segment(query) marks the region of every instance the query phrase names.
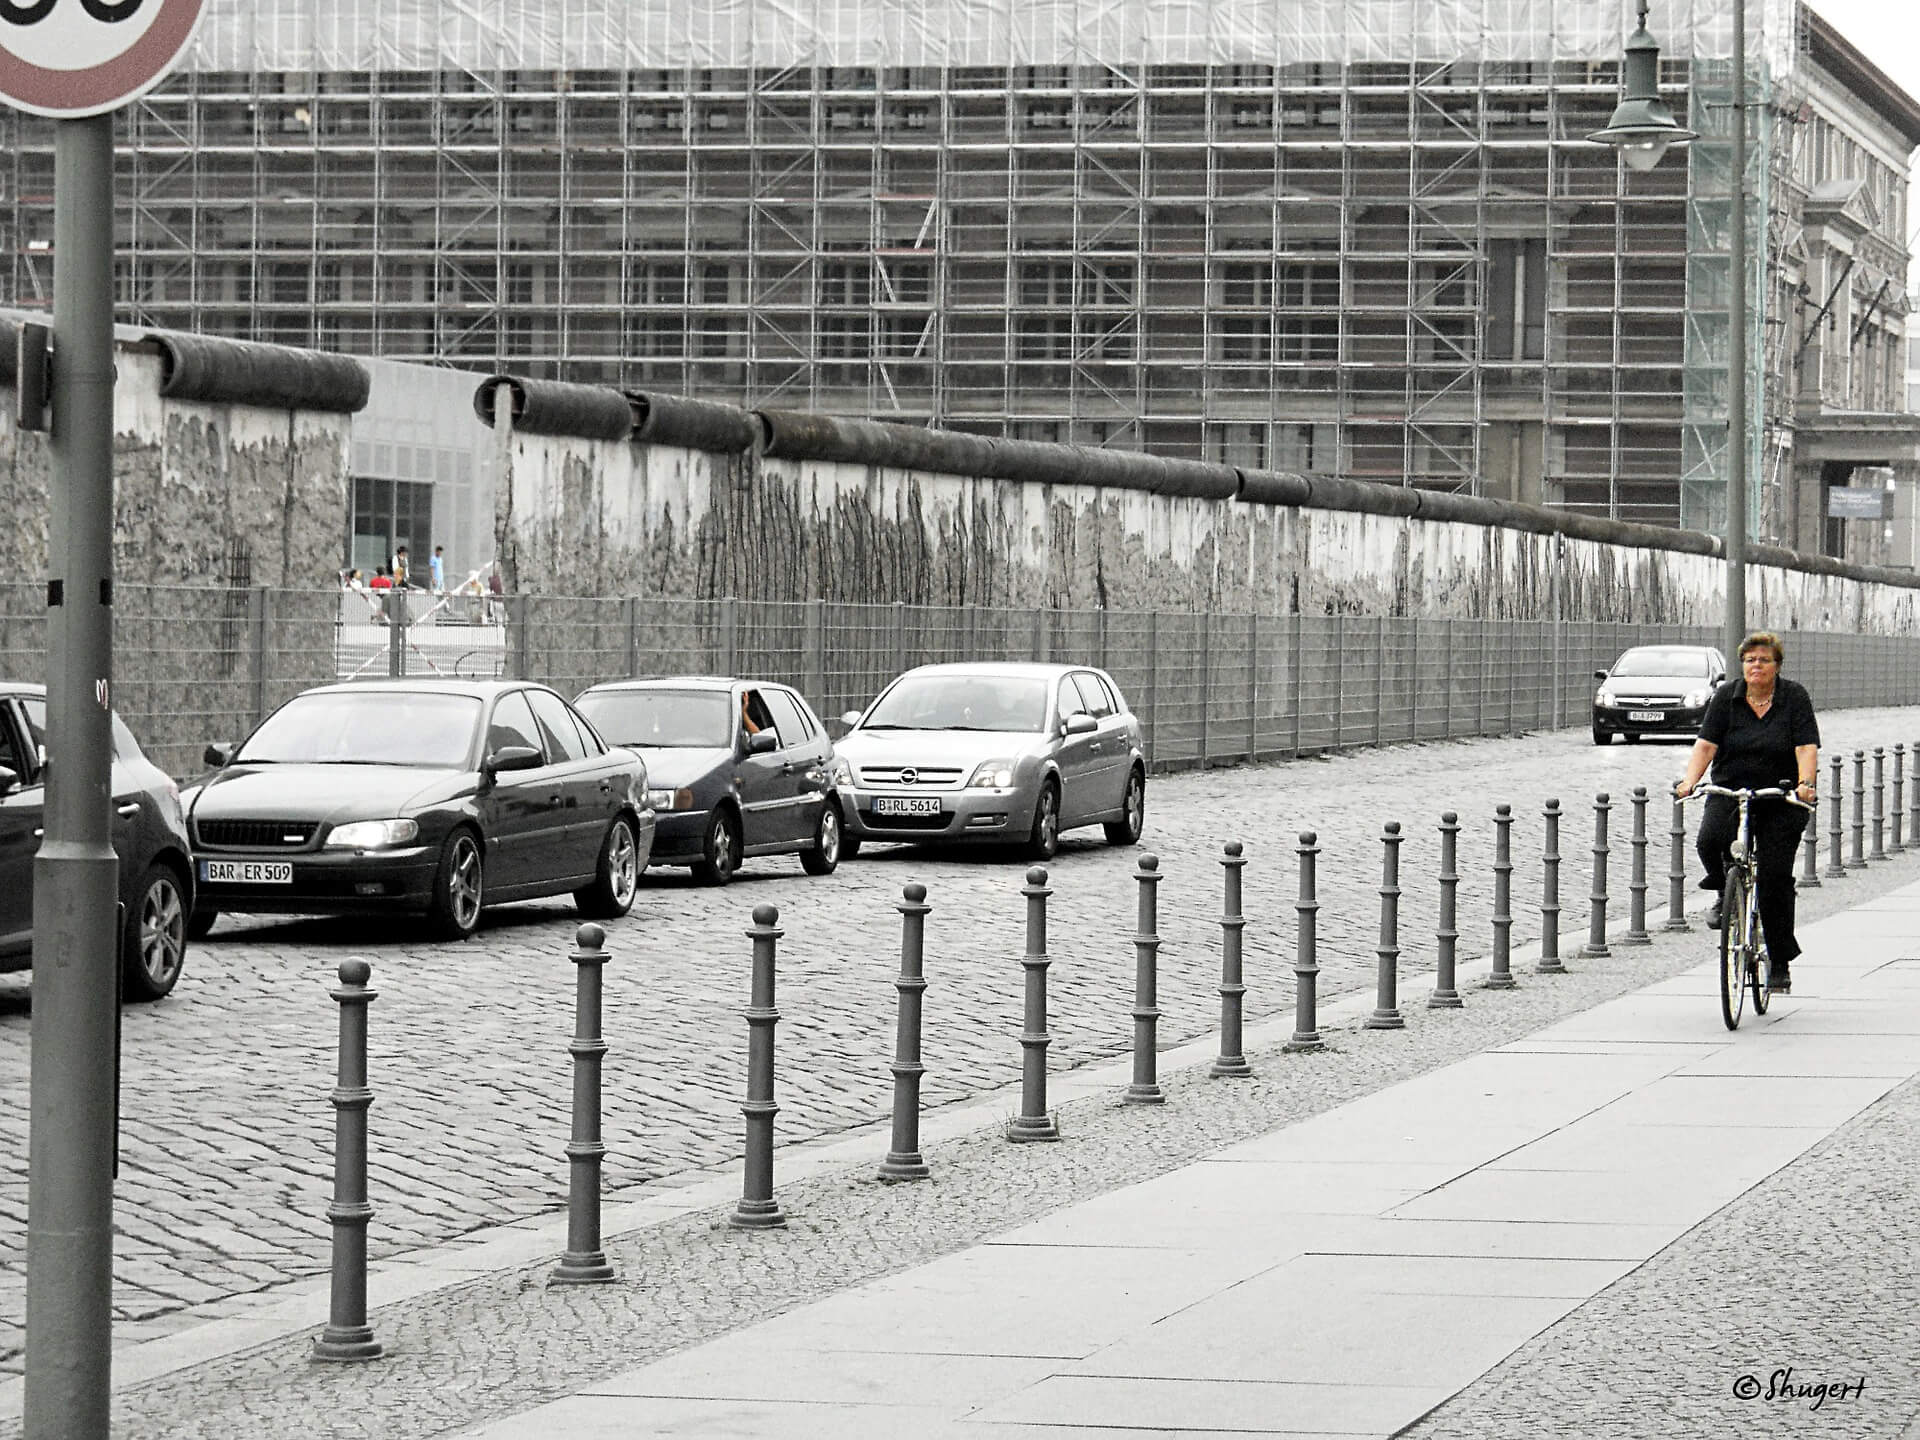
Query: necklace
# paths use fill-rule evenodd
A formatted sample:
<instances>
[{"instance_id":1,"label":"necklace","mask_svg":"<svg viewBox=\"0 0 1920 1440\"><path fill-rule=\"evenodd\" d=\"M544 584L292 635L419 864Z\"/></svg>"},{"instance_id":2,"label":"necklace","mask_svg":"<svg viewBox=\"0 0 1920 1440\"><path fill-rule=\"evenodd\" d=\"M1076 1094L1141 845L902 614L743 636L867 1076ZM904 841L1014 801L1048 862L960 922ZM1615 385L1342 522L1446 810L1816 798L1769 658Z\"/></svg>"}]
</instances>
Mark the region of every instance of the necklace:
<instances>
[{"instance_id":1,"label":"necklace","mask_svg":"<svg viewBox=\"0 0 1920 1440\"><path fill-rule=\"evenodd\" d=\"M1756 698L1749 693L1748 702L1757 717L1763 717L1770 708L1774 698L1772 694L1762 697Z\"/></svg>"}]
</instances>

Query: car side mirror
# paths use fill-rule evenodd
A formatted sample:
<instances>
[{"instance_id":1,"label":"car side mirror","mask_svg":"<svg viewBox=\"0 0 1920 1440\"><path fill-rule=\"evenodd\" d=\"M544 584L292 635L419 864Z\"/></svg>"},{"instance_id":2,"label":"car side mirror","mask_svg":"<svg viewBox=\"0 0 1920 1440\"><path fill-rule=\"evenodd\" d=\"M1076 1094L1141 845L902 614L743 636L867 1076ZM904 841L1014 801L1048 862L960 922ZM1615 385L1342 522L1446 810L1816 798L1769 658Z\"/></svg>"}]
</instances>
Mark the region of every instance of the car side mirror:
<instances>
[{"instance_id":1,"label":"car side mirror","mask_svg":"<svg viewBox=\"0 0 1920 1440\"><path fill-rule=\"evenodd\" d=\"M1727 678L1726 673L1722 672L1716 674L1711 682L1715 687L1725 682Z\"/></svg>"},{"instance_id":2,"label":"car side mirror","mask_svg":"<svg viewBox=\"0 0 1920 1440\"><path fill-rule=\"evenodd\" d=\"M237 747L233 742L213 742L208 744L203 752L203 762L214 768L223 768L230 764Z\"/></svg>"},{"instance_id":3,"label":"car side mirror","mask_svg":"<svg viewBox=\"0 0 1920 1440\"><path fill-rule=\"evenodd\" d=\"M509 745L500 747L488 756L484 769L489 773L524 770L538 768L542 763L541 752L529 746Z\"/></svg>"},{"instance_id":4,"label":"car side mirror","mask_svg":"<svg viewBox=\"0 0 1920 1440\"><path fill-rule=\"evenodd\" d=\"M777 737L773 732L763 730L759 732L749 734L746 743L746 753L750 755L767 754L777 749Z\"/></svg>"},{"instance_id":5,"label":"car side mirror","mask_svg":"<svg viewBox=\"0 0 1920 1440\"><path fill-rule=\"evenodd\" d=\"M0 795L10 794L20 786L20 774L8 766L0 766Z\"/></svg>"},{"instance_id":6,"label":"car side mirror","mask_svg":"<svg viewBox=\"0 0 1920 1440\"><path fill-rule=\"evenodd\" d=\"M1098 730L1098 719L1084 711L1075 713L1066 717L1062 725L1063 734L1070 736L1092 733Z\"/></svg>"},{"instance_id":7,"label":"car side mirror","mask_svg":"<svg viewBox=\"0 0 1920 1440\"><path fill-rule=\"evenodd\" d=\"M842 723L850 729L858 724L863 715L863 711L850 709L846 711L839 717Z\"/></svg>"},{"instance_id":8,"label":"car side mirror","mask_svg":"<svg viewBox=\"0 0 1920 1440\"><path fill-rule=\"evenodd\" d=\"M1603 681L1608 678L1610 672L1604 669L1596 669L1593 673L1595 679Z\"/></svg>"}]
</instances>

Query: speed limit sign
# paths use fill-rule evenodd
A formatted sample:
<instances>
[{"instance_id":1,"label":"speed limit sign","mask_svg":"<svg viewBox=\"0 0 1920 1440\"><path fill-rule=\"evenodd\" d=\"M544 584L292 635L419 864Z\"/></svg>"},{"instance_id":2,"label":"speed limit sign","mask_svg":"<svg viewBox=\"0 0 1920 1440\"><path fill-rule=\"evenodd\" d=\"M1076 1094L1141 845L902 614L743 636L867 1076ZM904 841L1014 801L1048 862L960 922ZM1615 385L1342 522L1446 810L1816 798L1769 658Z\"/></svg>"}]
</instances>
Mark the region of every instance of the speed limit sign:
<instances>
[{"instance_id":1,"label":"speed limit sign","mask_svg":"<svg viewBox=\"0 0 1920 1440\"><path fill-rule=\"evenodd\" d=\"M205 8L206 0L0 0L0 101L51 118L79 118L106 113L147 91L168 73L184 51Z\"/></svg>"}]
</instances>

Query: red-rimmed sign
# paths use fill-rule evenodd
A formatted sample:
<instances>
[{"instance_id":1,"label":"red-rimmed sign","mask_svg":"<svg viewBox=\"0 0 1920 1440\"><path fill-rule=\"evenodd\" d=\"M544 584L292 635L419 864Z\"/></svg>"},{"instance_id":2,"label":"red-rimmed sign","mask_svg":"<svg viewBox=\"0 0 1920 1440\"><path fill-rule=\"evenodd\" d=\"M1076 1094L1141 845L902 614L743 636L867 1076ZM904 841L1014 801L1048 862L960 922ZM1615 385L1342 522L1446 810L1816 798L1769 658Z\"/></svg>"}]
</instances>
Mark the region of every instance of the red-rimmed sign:
<instances>
[{"instance_id":1,"label":"red-rimmed sign","mask_svg":"<svg viewBox=\"0 0 1920 1440\"><path fill-rule=\"evenodd\" d=\"M23 110L54 118L79 118L108 112L146 92L169 72L184 51L205 8L205 0L0 0L0 100Z\"/></svg>"}]
</instances>

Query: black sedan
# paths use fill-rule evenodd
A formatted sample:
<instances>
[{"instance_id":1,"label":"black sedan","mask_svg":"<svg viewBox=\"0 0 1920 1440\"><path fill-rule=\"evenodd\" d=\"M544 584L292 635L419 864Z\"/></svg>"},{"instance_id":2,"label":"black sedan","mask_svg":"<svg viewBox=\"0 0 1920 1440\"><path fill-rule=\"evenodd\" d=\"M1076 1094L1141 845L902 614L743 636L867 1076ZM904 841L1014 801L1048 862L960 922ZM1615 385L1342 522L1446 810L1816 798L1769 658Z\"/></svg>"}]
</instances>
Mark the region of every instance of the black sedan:
<instances>
[{"instance_id":1,"label":"black sedan","mask_svg":"<svg viewBox=\"0 0 1920 1440\"><path fill-rule=\"evenodd\" d=\"M815 714L796 691L775 682L710 676L607 682L581 693L575 704L610 741L641 753L649 770L652 803L659 817L653 863L690 866L697 878L708 884L726 884L746 856L797 851L808 874L825 875L835 870L843 849L840 807L831 790L832 744Z\"/></svg>"},{"instance_id":2,"label":"black sedan","mask_svg":"<svg viewBox=\"0 0 1920 1440\"><path fill-rule=\"evenodd\" d=\"M145 1002L163 997L173 989L183 969L187 938L187 920L194 890L180 792L171 779L150 762L116 714L111 717L112 838L118 861L118 887L122 910L120 953L123 996ZM31 967L34 863L44 829L47 705L43 686L0 682L0 973Z\"/></svg>"},{"instance_id":3,"label":"black sedan","mask_svg":"<svg viewBox=\"0 0 1920 1440\"><path fill-rule=\"evenodd\" d=\"M583 917L612 918L628 912L653 839L645 764L629 751L610 747L559 695L546 687L515 681L396 680L343 683L308 690L273 712L240 746L209 745L206 759L219 769L189 793L188 810L200 890L193 928L203 934L220 911L264 913L419 912L446 938L463 938L476 930L484 906L571 892Z\"/></svg>"}]
</instances>

